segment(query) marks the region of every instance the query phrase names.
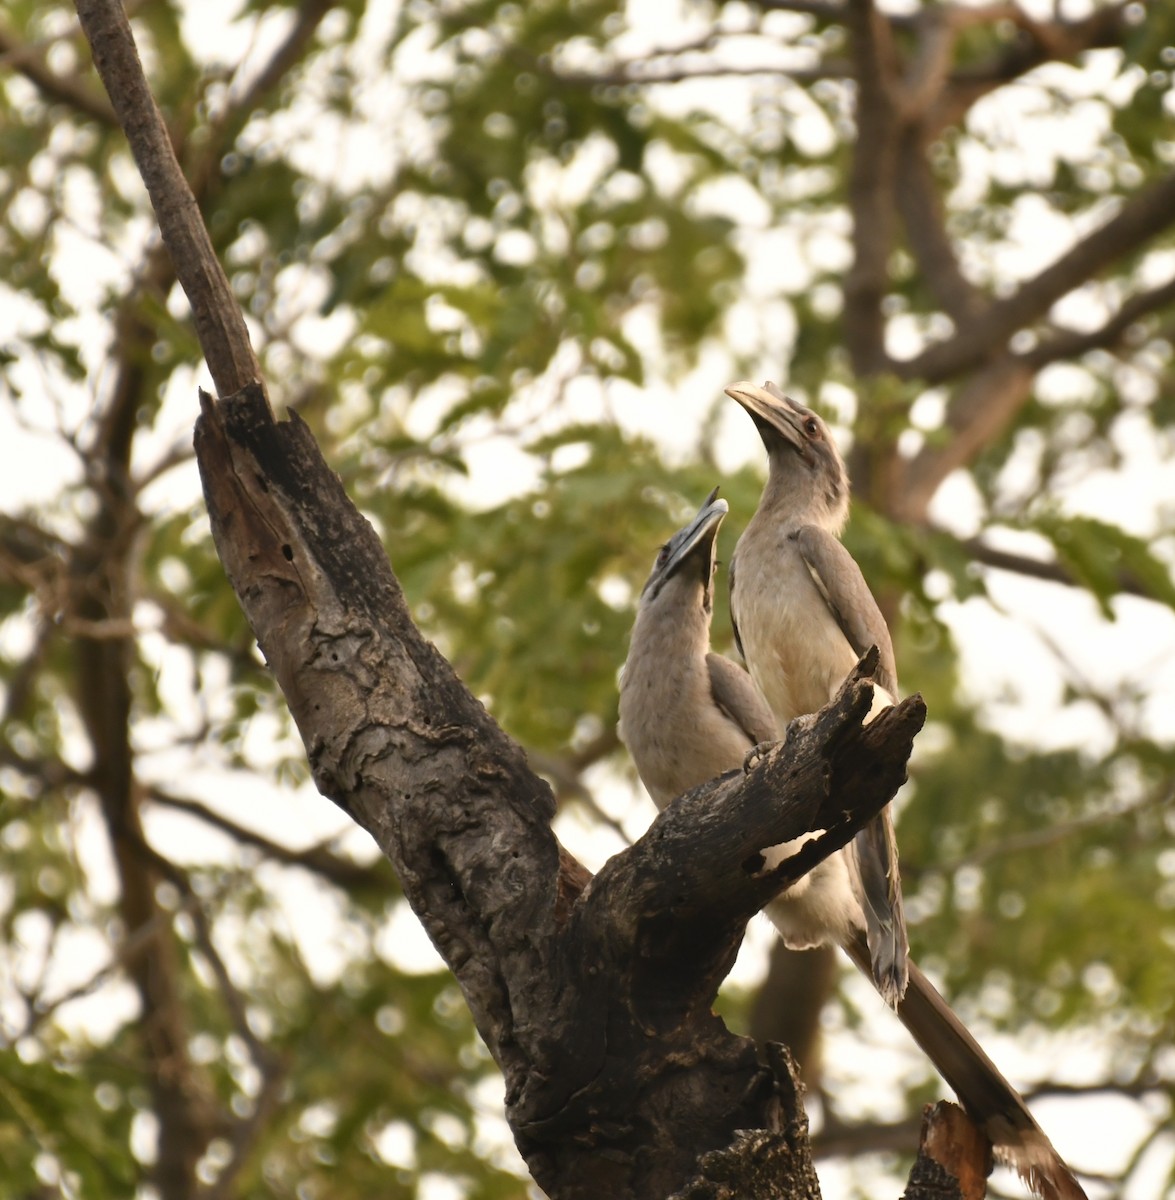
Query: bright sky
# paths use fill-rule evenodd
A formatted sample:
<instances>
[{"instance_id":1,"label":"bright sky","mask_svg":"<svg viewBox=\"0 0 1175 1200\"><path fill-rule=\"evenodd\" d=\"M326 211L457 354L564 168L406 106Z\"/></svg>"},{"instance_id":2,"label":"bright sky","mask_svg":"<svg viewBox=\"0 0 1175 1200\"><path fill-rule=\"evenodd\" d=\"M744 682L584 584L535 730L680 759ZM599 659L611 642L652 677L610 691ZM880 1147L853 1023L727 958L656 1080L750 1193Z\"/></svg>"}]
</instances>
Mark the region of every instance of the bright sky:
<instances>
[{"instance_id":1,"label":"bright sky","mask_svg":"<svg viewBox=\"0 0 1175 1200\"><path fill-rule=\"evenodd\" d=\"M1087 680L1101 689L1140 690L1147 698L1131 713L1139 734L1175 742L1175 614L1144 601L1124 597L1115 604L1116 622L1105 621L1088 598L1069 589L1002 574L992 578L992 601L947 602L943 611L963 647L964 675L993 727L1026 745L1104 748L1113 732L1095 706L1064 704L1064 684ZM246 782L225 773L216 758L166 749L175 726L143 722L136 732L147 775L163 782L182 774L188 793L266 832L299 829L306 845L332 835L364 857L374 852L369 841L309 786L291 790L261 772ZM657 438L670 456L690 452L703 414L731 377L730 355L720 346L708 347L692 375L672 385L655 377L662 358L651 313L635 313L626 331L654 368L648 388L574 383L570 419L595 419L612 410L625 429ZM1084 72L1056 67L1056 80L1081 98L1060 114L1039 110L1029 89L1003 90L976 108L976 125L1008 131L1006 150L971 152L958 185L963 196L980 180L1095 135L1105 111L1098 98L1115 89L1113 57L1100 52ZM1175 506L1172 436L1157 439L1141 415L1120 420L1113 434L1120 461L1077 476L1055 496L1064 509L1114 521L1146 537L1168 529ZM55 432L79 427L92 406L90 393L43 376L43 364L28 363L22 381L30 395L48 391L61 399L57 410L0 403L0 507L49 504L79 467ZM79 177L63 181L73 220L56 232L57 276L70 301L91 312L77 319L97 379L109 332L95 308L107 288L119 289L139 258L146 221L122 245L106 246L96 235L99 199ZM769 228L768 215L734 184L713 190L706 202L737 217L752 269L725 334L734 348L788 345L795 333L789 309L776 299L779 263L800 262L796 231ZM339 179L359 180L388 168L387 122L340 127L314 109L312 86L306 103L276 121L270 135L298 148L299 158ZM1060 1151L1085 1166L1116 1172L1148 1125L1135 1105L1054 1101L1036 1107ZM904 1035L862 981L852 981L854 1003L879 1012L867 1074L860 1071L859 1035L830 1028L830 1074L860 1108L893 1114L894 1095L878 1097L876 1079L923 1069L904 1052ZM261 867L286 910L310 968L325 981L341 972L349 943L345 915L322 886L290 872ZM270 10L255 31L232 19L237 0L191 0L185 29L208 61L232 59L252 41L250 62L260 62L286 25L287 10ZM1095 1041L1040 1036L1033 1045L986 1035L988 1051L1013 1075L1092 1078L1104 1052ZM533 484L538 465L510 440L486 438L469 450L470 479L460 489L470 503L489 505ZM1029 272L1060 249L1057 229L1042 205L1026 201L1012 213L1007 257L983 267L1009 277ZM663 0L635 0L626 47L634 53L696 35L702 9ZM211 386L206 373L177 371L156 427L135 446L141 464L190 439L196 384ZM352 332L346 313L323 320L313 313L328 280L312 266L287 282L282 301L303 313L300 340L325 352ZM163 852L184 861L234 853L229 841L188 817L157 813L148 832ZM134 1013L130 987L117 981L59 1011L60 1024L100 1037ZM601 145L589 143L564 170L536 174L530 185L566 201L601 185L612 163ZM656 89L655 100L668 108L709 102L731 120L748 107L753 83L738 79ZM94 930L80 927L54 965L50 990L67 990L89 978L108 958L108 947ZM405 910L387 928L377 950L410 969L432 970L439 961L418 923ZM143 642L169 711L182 714L192 692L187 661L169 654L162 637ZM934 505L935 520L963 535L975 532L981 516L974 488L963 475L947 481ZM603 806L637 837L654 809L602 767L591 780ZM725 470L763 457L751 422L732 404L719 426L718 461ZM560 816L559 833L594 868L620 844L612 835L587 828L574 809ZM78 809L83 863L99 896L115 886L94 814ZM145 499L158 512L185 508L200 495L194 466L171 472ZM373 117L403 106L401 86L373 67L356 102ZM764 920L753 924L734 978L748 983L761 975L772 933ZM788 100L796 134L816 145L829 136L824 117L799 97ZM834 222L814 235L818 253L828 263L847 263L846 226ZM33 917L22 930L17 976L29 979L39 967L41 934ZM273 725L260 720L250 730L247 752L254 763L276 762ZM0 302L13 328L31 329L41 316L0 283ZM508 1140L497 1093L483 1096L484 1134L495 1145ZM1013 492L1031 478L1035 465L1030 444L1008 466L1006 487ZM1063 366L1043 386L1061 404L1085 383ZM413 419L424 434L446 400L441 387L422 397ZM821 1167L827 1200L847 1195L855 1173ZM371 32L386 28L398 7L389 0L374 0L363 21ZM421 74L447 67L423 42L413 53ZM201 681L210 710L222 706L226 678ZM540 384L521 400L541 423L548 420ZM389 1130L385 1148L390 1162L405 1159L402 1131ZM407 154L421 132L405 119L394 152ZM6 648L29 635L18 621L0 626ZM239 946L226 947L231 968L247 975L248 959ZM1033 539L1007 534L1007 548L1042 553ZM853 396L829 395L843 419L852 417ZM1175 1152L1170 1140L1154 1152L1156 1173ZM1125 379L1126 398L1145 402L1141 381ZM1063 645L1068 664L1060 664L1049 642ZM1152 1200L1142 1186L1125 1200ZM20 219L38 222L36 203ZM445 1196L439 1179L431 1190L434 1200ZM942 400L928 395L926 413Z\"/></svg>"}]
</instances>

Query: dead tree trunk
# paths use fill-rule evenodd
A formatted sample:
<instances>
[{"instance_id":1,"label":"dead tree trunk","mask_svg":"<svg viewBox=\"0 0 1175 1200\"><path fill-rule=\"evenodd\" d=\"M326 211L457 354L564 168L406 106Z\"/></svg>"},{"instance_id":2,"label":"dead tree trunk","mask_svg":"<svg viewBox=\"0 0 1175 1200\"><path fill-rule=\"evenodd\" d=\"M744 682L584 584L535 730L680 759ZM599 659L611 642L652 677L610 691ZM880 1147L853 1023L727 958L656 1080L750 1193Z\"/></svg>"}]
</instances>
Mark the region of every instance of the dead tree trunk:
<instances>
[{"instance_id":1,"label":"dead tree trunk","mask_svg":"<svg viewBox=\"0 0 1175 1200\"><path fill-rule=\"evenodd\" d=\"M399 872L403 890L462 987L479 1030L505 1075L510 1126L536 1181L556 1200L584 1197L817 1197L802 1104L786 1052L731 1035L710 1006L735 956L747 920L783 888L844 844L888 802L904 778L912 741L926 716L920 697L911 697L866 725L875 655L866 657L830 706L793 724L786 739L746 772L733 772L687 794L660 815L643 838L592 877L553 837L551 791L414 625L381 544L347 498L301 420L274 421L242 320L193 204L149 92L119 0L78 0L79 16L149 192L222 401L204 399L196 445L218 553L303 736L316 784L372 835ZM772 872L764 871L761 849L818 828L827 832ZM934 1196L958 1195L958 1168L931 1169L921 1161ZM908 1197L931 1194L912 1182Z\"/></svg>"},{"instance_id":2,"label":"dead tree trunk","mask_svg":"<svg viewBox=\"0 0 1175 1200\"><path fill-rule=\"evenodd\" d=\"M555 810L549 789L413 623L375 532L350 502L301 421L275 422L260 388L253 386L215 405L206 397L195 440L218 552L304 739L316 784L372 835L397 869L407 897L460 983L478 1027L507 1080L507 1117L536 1180L551 1196L668 1196L710 1169L729 1177L737 1130L761 1131L734 1152L782 1191L739 1191L743 1195L816 1195L803 1111L785 1058L729 1033L710 1007L733 961L747 920L782 888L843 844L894 795L925 712L916 696L862 726L872 696L867 659L825 711L792 724L788 739L753 767L698 788L660 815L639 843L613 858L594 879L557 844L549 824ZM759 850L817 829L829 832L772 872L763 871Z\"/></svg>"}]
</instances>

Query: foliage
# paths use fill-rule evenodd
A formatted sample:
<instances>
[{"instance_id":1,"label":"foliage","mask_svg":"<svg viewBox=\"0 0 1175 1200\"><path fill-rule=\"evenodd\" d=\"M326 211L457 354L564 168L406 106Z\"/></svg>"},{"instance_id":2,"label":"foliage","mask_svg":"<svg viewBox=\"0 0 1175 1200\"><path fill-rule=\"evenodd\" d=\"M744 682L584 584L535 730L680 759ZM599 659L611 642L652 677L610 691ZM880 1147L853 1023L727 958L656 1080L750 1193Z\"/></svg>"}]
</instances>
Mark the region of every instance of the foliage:
<instances>
[{"instance_id":1,"label":"foliage","mask_svg":"<svg viewBox=\"0 0 1175 1200\"><path fill-rule=\"evenodd\" d=\"M895 99L853 82L863 5L698 3L667 18L659 6L604 1L271 5L255 0L235 11L166 2L134 7L134 30L180 156L246 313L276 401L299 409L384 541L419 622L550 778L579 828L640 821L615 729L615 683L636 598L656 548L717 481L731 504L724 555L756 502L761 466L753 433L720 390L742 374L775 378L837 419L861 494L847 539L891 617L904 687L925 693L932 717L899 820L915 951L991 1026L1096 1037L1107 1065L1079 1083L1148 1098L1155 1139L1171 1103L1173 858L1172 512L1160 471L1170 471L1172 218L1158 221L1033 307L974 359L935 371L919 355L991 324L991 300L1032 293L1047 266L1170 174L1174 18L1166 5L1098 5L1081 21L962 19L944 4L882 11L916 109L894 152L904 186L887 198L883 139L856 139L854 102L883 115ZM303 753L214 557L190 457L199 354L130 161L67 6L13 0L0 27L0 303L11 316L0 344L4 509L0 533L0 1158L11 1195L112 1195L161 1184L166 1166L224 1196L414 1196L450 1176L463 1196L523 1196L518 1160L502 1143L495 1073L448 978L412 947L394 878L307 786ZM939 19L953 30L934 105L917 111L912 62ZM1156 648L1120 664L1086 651L1132 622ZM999 628L1019 638L974 654L963 643ZM730 647L721 594L714 640ZM878 242L883 276L864 277Z\"/></svg>"}]
</instances>

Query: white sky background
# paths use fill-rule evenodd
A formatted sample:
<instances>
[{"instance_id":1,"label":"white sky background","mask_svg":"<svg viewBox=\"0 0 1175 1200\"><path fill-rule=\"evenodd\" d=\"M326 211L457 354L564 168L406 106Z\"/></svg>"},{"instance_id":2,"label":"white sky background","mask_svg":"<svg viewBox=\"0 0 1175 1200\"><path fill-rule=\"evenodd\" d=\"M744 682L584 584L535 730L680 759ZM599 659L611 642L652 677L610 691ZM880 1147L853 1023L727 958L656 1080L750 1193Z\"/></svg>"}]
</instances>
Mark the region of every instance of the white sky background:
<instances>
[{"instance_id":1,"label":"white sky background","mask_svg":"<svg viewBox=\"0 0 1175 1200\"><path fill-rule=\"evenodd\" d=\"M1102 690L1140 690L1149 697L1133 714L1140 735L1175 742L1175 616L1159 606L1127 597L1116 602L1117 622L1102 620L1091 599L1070 589L998 573L990 582L993 601L947 602L943 610L962 647L965 679L993 726L1011 738L1042 747L1085 745L1102 752L1114 734L1095 706L1062 705L1067 669ZM718 345L707 347L695 372L673 386L655 375L661 356L649 314L636 313L627 332L654 368L649 387L571 385L572 419L595 419L610 411L627 431L657 438L671 457L691 453L703 414L731 378L728 354ZM225 773L215 753L193 758L161 747L141 760L148 775L165 782L182 773L188 794L278 837L296 826L307 844L332 836L364 857L373 853L369 840L308 785L295 791L260 773L246 781ZM1096 468L1073 480L1057 498L1067 511L1109 519L1142 536L1169 535L1175 508L1175 467L1171 435L1156 439L1142 417L1124 416L1113 430L1122 465ZM61 446L56 428L78 428L93 405L92 395L40 377L38 364L26 364L26 391L60 396L60 411L28 412L0 402L0 507L51 503L79 465ZM748 202L746 188L715 189L707 202L738 216L751 270L726 334L733 348L787 345L794 334L789 310L777 300L780 264L797 261L793 231L771 229L766 209ZM126 245L105 246L94 235L98 200L80 179L65 182L75 219L57 235L58 275L67 297L93 314L79 318L97 379L109 331L94 309L106 288L119 289L140 257L146 219ZM973 121L1008 133L1006 151L977 150L963 159L962 196L982 180L1095 136L1104 111L1092 99L1057 117L1034 111L1030 89L1003 89L977 107ZM1150 1122L1125 1101L1112 1113L1099 1101L1040 1103L1035 1109L1061 1152L1083 1166L1116 1173ZM299 148L299 157L346 181L387 169L386 123L338 129L307 108L282 117L280 133ZM273 870L272 878L308 962L325 980L345 963L348 936L340 912L323 901L324 889L294 872ZM988 1036L986 1047L1015 1080L1050 1073L1079 1082L1102 1070L1102 1049L1075 1036L1039 1038L1035 1044ZM259 63L285 29L284 14L267 17L255 33L232 21L236 0L191 0L186 30L207 61L234 61L252 39L252 60ZM463 497L473 504L492 505L535 482L539 465L508 439L483 439L471 447ZM1006 258L986 266L1009 277L1029 274L1062 249L1061 234L1042 206L1027 201L1014 210ZM633 0L625 55L688 40L703 31L690 6L662 0ZM196 383L212 387L205 370L176 372L155 431L135 441L140 466L191 438ZM829 1073L863 1108L894 1116L894 1096L877 1098L875 1059L863 1075L857 1035L829 1030ZM149 830L162 852L188 862L234 851L229 841L188 817L157 813ZM669 108L712 103L731 121L763 81L702 81L654 90L655 101ZM62 1007L60 1023L98 1035L130 1017L135 1003L128 985L110 984L91 1000ZM311 269L285 299L306 313L300 338L327 351L352 332L345 313L323 321L313 313L327 281ZM50 978L63 991L86 980L108 959L108 949L98 934L80 929ZM975 531L982 516L974 489L962 474L946 482L934 504L934 519L964 536ZM531 182L567 200L600 184L611 164L590 145L563 171ZM719 426L718 463L726 470L763 457L755 429L733 403ZM145 639L170 710L181 713L190 701L190 667L158 638ZM592 779L604 807L637 836L654 810L602 768ZM423 971L439 961L418 924L405 914L394 922L379 950ZM144 498L161 512L187 508L200 495L195 465L172 472ZM1076 96L1104 96L1114 72L1113 56L1099 51L1084 72L1058 66L1056 78ZM572 810L560 818L560 835L594 868L617 847L607 834L589 833ZM923 1066L902 1052L905 1035L891 1018L879 1016L878 1043L894 1078ZM94 848L86 864L99 894L114 887L95 820L81 810L82 846ZM743 982L759 978L772 934L765 922L755 922L735 974ZM359 100L374 117L404 103L399 86L375 70ZM815 146L828 135L822 115L795 102L794 132ZM274 762L273 726L260 719L248 732L250 762ZM40 317L0 285L3 321L25 329ZM412 414L417 432L426 435L446 399L441 386ZM821 256L847 265L846 227L820 233ZM36 920L25 931L17 968L26 976L39 966ZM845 1195L854 1172L821 1166L826 1200ZM363 22L376 35L394 18L393 0L374 0ZM163 747L175 730L146 724L135 730L137 745ZM485 1099L486 1136L506 1136L497 1095ZM1045 385L1060 404L1080 381L1059 368ZM1032 476L1032 447L1006 473L1010 492ZM546 396L540 386L521 401L542 426ZM446 66L421 43L415 60L422 75ZM202 691L214 713L226 681L205 678ZM1030 537L1008 535L1006 548L1045 553ZM1095 317L1089 297L1065 313L1075 323ZM865 1011L882 1008L863 981L854 1000ZM1040 631L1063 644L1072 667L1061 667ZM28 633L10 621L0 631L7 645ZM842 417L850 419L853 397L834 394ZM1142 1181L1124 1200L1152 1200ZM1156 1150L1156 1172L1175 1147ZM908 349L899 322L894 349ZM26 220L39 219L31 200Z\"/></svg>"}]
</instances>

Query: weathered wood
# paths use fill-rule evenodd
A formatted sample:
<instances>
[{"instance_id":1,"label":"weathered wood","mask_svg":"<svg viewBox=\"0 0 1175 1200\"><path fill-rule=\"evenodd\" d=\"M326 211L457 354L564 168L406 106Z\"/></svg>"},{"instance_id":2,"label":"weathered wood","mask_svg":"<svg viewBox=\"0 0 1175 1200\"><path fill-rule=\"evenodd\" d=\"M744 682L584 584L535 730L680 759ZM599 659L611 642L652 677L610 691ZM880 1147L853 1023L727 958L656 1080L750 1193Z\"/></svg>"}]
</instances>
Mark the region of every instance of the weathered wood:
<instances>
[{"instance_id":1,"label":"weathered wood","mask_svg":"<svg viewBox=\"0 0 1175 1200\"><path fill-rule=\"evenodd\" d=\"M911 1171L904 1200L982 1200L986 1194L986 1182L992 1167L991 1146L978 1128L958 1105L946 1101L925 1107L918 1156Z\"/></svg>"},{"instance_id":2,"label":"weathered wood","mask_svg":"<svg viewBox=\"0 0 1175 1200\"><path fill-rule=\"evenodd\" d=\"M786 1164L793 1195L813 1185L799 1094L785 1059L730 1033L710 1007L734 959L747 921L770 897L847 841L896 791L925 710L916 696L862 726L873 693L865 660L826 710L793 723L784 743L670 805L635 845L612 859L594 879L557 842L549 825L555 809L548 786L528 770L524 756L414 626L384 550L297 417L276 423L258 386L214 404L205 396L195 441L216 544L230 579L301 732L317 786L370 833L396 868L408 899L465 992L474 1020L507 1080L507 1117L536 1180L555 1198L664 1196L743 1157L764 1178L764 1163ZM817 829L829 831L771 873L762 871L761 849ZM743 1188L742 1196L785 1194Z\"/></svg>"},{"instance_id":3,"label":"weathered wood","mask_svg":"<svg viewBox=\"0 0 1175 1200\"><path fill-rule=\"evenodd\" d=\"M251 381L260 384L262 375L242 314L209 237L195 197L179 166L169 133L151 93L121 0L75 0L79 21L89 43L97 71L108 94L154 208L162 236L178 278L191 305L193 322L208 366L220 394L230 393Z\"/></svg>"}]
</instances>

